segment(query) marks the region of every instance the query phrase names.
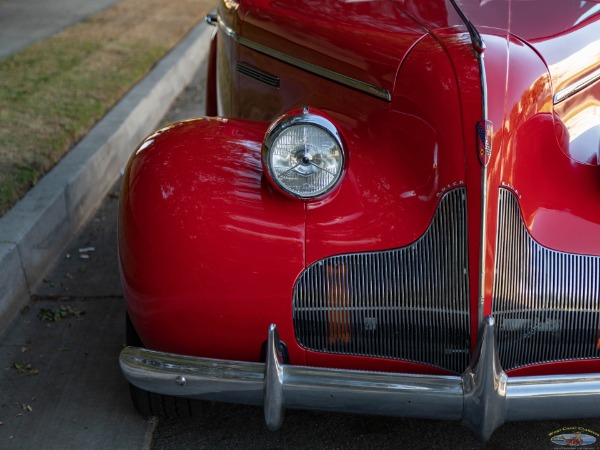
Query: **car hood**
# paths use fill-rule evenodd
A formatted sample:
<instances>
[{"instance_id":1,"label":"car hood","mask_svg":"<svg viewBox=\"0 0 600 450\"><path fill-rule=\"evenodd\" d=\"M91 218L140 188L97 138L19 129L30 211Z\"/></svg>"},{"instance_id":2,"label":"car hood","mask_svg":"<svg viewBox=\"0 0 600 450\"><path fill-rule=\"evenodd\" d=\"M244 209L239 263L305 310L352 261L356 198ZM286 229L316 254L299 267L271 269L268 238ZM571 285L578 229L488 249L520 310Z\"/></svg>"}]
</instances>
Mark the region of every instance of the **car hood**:
<instances>
[{"instance_id":1,"label":"car hood","mask_svg":"<svg viewBox=\"0 0 600 450\"><path fill-rule=\"evenodd\" d=\"M477 28L505 30L524 41L536 41L560 34L577 27L600 12L600 3L596 1L562 0L457 0L456 2L465 15ZM462 21L449 0L436 0L428 2L420 2L404 0L389 0L429 31L438 29L463 25ZM533 16L537 20L530 20Z\"/></svg>"},{"instance_id":2,"label":"car hood","mask_svg":"<svg viewBox=\"0 0 600 450\"><path fill-rule=\"evenodd\" d=\"M297 7L297 0L251 0L244 3L243 18L239 32L243 37L281 53L297 57L310 64L392 91L399 67L404 57L422 36L429 33L436 34L450 28L465 26L450 2L446 0L419 1L399 0L342 0L323 2L319 0L304 0L302 9ZM458 4L468 18L482 34L510 34L532 45L548 65L553 78L562 78L565 70L569 71L569 65L560 65L564 56L559 49L568 47L568 53L573 54L573 42L594 53L586 59L600 56L600 47L595 36L584 37L572 32L600 11L600 3L595 1L563 0L457 0ZM544 20L529 20L533 15Z\"/></svg>"},{"instance_id":3,"label":"car hood","mask_svg":"<svg viewBox=\"0 0 600 450\"><path fill-rule=\"evenodd\" d=\"M547 65L555 84L561 84L574 74L581 73L593 65L590 61L600 61L600 30L597 26L593 29L583 27L595 20L600 11L600 2L596 1L563 0L456 0L459 6L469 20L482 34L511 35L535 48ZM428 30L433 33L452 27L463 27L462 21L449 1L420 2L404 0L390 0Z\"/></svg>"},{"instance_id":4,"label":"car hood","mask_svg":"<svg viewBox=\"0 0 600 450\"><path fill-rule=\"evenodd\" d=\"M245 38L279 52L299 58L308 63L369 84L392 90L400 63L410 49L428 30L388 0L362 1L340 1L324 2L320 0L304 0L300 9L296 0L254 0L243 4L247 9L244 15L240 33Z\"/></svg>"}]
</instances>

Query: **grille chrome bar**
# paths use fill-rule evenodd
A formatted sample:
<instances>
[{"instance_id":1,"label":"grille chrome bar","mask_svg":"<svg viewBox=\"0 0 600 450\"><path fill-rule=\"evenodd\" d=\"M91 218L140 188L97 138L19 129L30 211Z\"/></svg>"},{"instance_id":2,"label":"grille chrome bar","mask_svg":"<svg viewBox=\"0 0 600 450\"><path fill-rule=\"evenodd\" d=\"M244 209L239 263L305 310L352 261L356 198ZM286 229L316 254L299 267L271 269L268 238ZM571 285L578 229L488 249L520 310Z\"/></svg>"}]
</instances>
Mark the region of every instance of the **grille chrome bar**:
<instances>
[{"instance_id":1,"label":"grille chrome bar","mask_svg":"<svg viewBox=\"0 0 600 450\"><path fill-rule=\"evenodd\" d=\"M300 276L295 286L293 296L293 320L297 341L307 349L321 352L400 359L439 367L459 374L468 366L470 337L468 296L469 292L466 211L466 193L463 187L447 193L442 199L429 228L414 244L399 249L376 252L348 254L325 258L309 266Z\"/></svg>"},{"instance_id":2,"label":"grille chrome bar","mask_svg":"<svg viewBox=\"0 0 600 450\"><path fill-rule=\"evenodd\" d=\"M498 324L498 341L500 360L505 370L538 363L600 357L597 347L597 333L600 317L600 257L571 254L551 250L540 245L530 236L523 222L517 200L511 192L500 188L499 200L498 238L492 312Z\"/></svg>"}]
</instances>

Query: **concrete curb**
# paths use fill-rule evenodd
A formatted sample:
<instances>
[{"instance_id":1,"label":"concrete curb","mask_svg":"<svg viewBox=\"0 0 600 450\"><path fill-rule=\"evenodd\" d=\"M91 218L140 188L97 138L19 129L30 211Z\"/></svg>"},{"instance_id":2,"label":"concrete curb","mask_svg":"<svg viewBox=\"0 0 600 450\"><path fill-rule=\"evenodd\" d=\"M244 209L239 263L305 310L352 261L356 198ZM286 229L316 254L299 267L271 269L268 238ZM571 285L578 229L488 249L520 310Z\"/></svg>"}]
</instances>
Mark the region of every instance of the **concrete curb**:
<instances>
[{"instance_id":1,"label":"concrete curb","mask_svg":"<svg viewBox=\"0 0 600 450\"><path fill-rule=\"evenodd\" d=\"M196 72L207 58L212 28L201 22L138 84L127 95L18 203L0 221L0 335L4 331L20 309L28 303L34 289L41 281L47 269L59 257L71 238L96 209L100 202L117 179L132 152L139 142L156 128L171 104L189 83Z\"/></svg>"}]
</instances>

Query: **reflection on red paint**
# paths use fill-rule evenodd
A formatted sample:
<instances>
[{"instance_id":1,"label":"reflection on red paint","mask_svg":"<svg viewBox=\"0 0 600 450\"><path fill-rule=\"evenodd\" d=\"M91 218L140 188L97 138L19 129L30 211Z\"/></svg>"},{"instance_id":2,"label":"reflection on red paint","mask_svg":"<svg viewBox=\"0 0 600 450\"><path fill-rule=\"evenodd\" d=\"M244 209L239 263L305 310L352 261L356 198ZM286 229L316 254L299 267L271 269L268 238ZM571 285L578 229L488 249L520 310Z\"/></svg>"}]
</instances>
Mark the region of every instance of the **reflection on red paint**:
<instances>
[{"instance_id":1,"label":"reflection on red paint","mask_svg":"<svg viewBox=\"0 0 600 450\"><path fill-rule=\"evenodd\" d=\"M328 316L329 321L328 344L335 348L335 344L348 344L351 339L351 331L350 329L351 323L349 307L349 298L347 290L347 283L341 281L346 279L346 265L340 264L338 265L331 265L327 267L328 289L327 301L330 309Z\"/></svg>"}]
</instances>

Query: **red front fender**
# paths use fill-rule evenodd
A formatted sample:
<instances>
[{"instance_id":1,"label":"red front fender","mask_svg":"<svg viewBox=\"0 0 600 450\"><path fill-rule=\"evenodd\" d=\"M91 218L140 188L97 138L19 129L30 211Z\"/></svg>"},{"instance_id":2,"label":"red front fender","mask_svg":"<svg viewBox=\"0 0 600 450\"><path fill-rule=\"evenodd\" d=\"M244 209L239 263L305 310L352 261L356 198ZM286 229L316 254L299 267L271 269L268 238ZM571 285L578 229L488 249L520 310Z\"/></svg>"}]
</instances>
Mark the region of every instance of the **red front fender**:
<instances>
[{"instance_id":1,"label":"red front fender","mask_svg":"<svg viewBox=\"0 0 600 450\"><path fill-rule=\"evenodd\" d=\"M290 301L295 280L304 267L304 203L284 200L263 180L260 156L260 150L267 124L225 119L197 119L171 125L148 137L130 159L123 183L119 222L119 250L123 285L129 314L142 340L148 348L184 354L258 362L269 324L278 323L282 340L287 343L292 362L304 363L304 351L295 344Z\"/></svg>"}]
</instances>

